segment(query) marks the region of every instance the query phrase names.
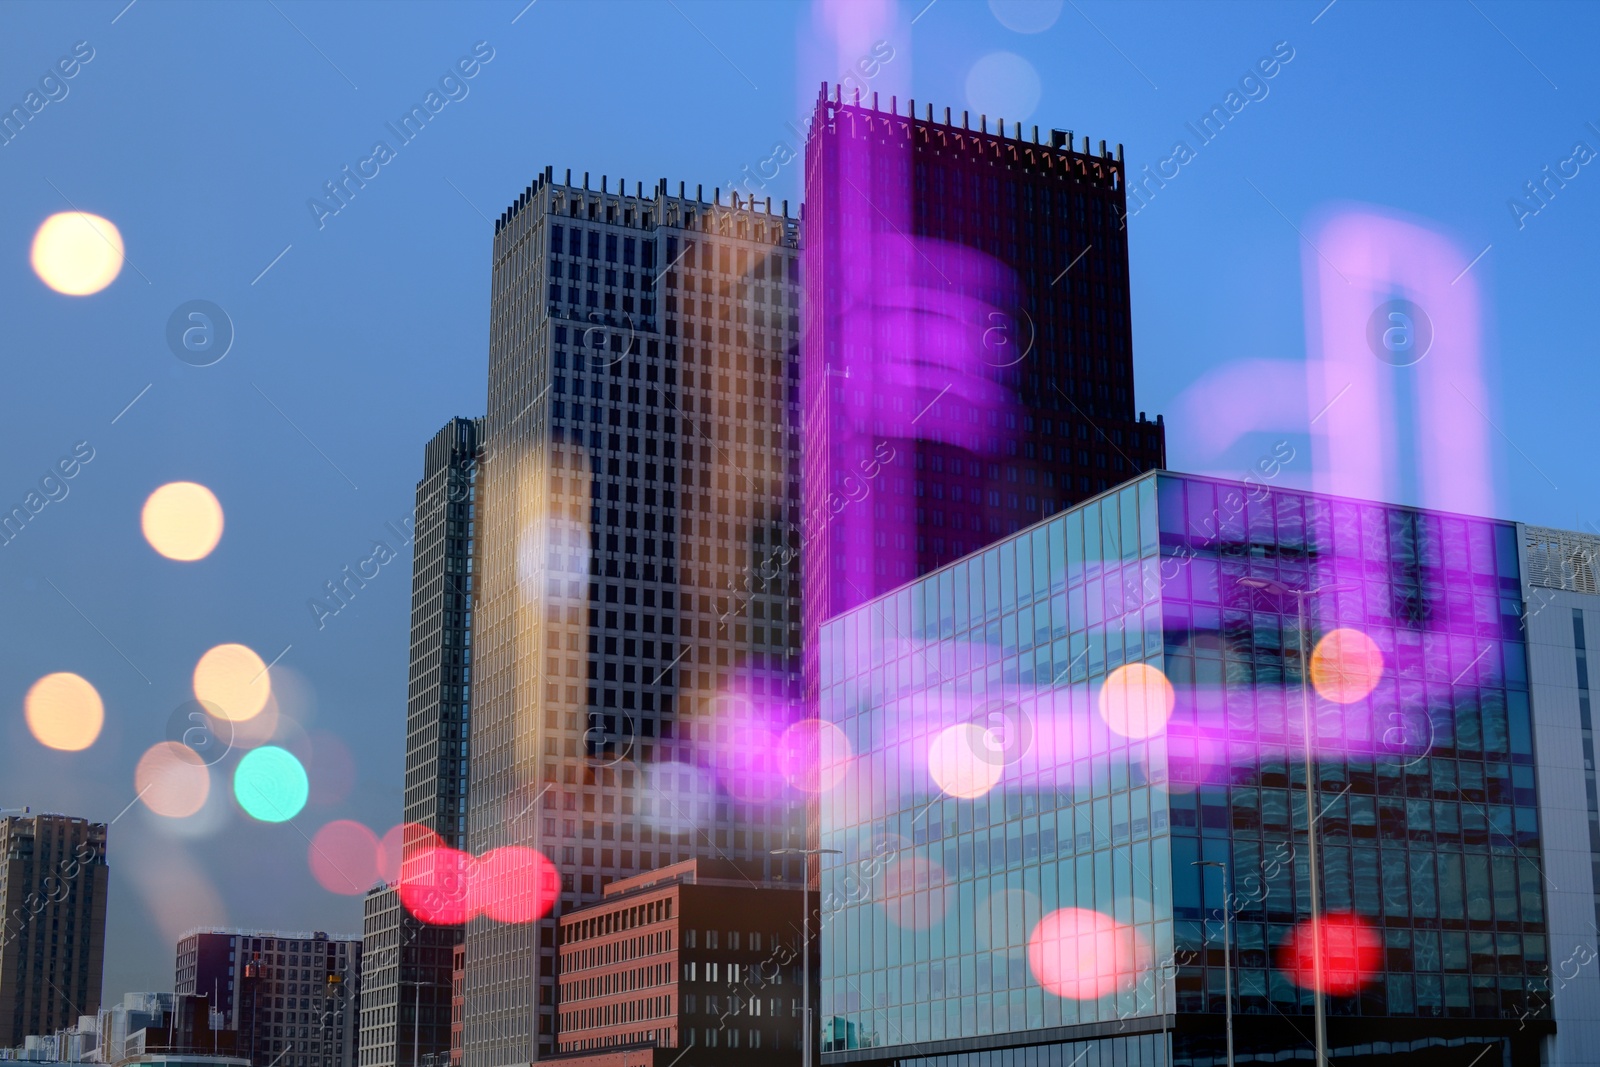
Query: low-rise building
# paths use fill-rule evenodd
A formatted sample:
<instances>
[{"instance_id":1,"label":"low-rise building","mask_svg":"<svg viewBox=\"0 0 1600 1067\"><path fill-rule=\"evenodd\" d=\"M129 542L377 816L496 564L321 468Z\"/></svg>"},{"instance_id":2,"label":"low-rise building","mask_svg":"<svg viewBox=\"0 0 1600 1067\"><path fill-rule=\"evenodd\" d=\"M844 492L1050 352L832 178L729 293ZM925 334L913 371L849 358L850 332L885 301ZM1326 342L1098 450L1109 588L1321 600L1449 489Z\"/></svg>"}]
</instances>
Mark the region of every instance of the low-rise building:
<instances>
[{"instance_id":1,"label":"low-rise building","mask_svg":"<svg viewBox=\"0 0 1600 1067\"><path fill-rule=\"evenodd\" d=\"M798 888L776 888L761 881L759 866L697 858L608 884L601 901L561 917L557 1052L577 1055L562 1061L589 1067L662 1067L676 1061L680 1067L747 1060L753 1051L774 1067L800 1063L802 891Z\"/></svg>"}]
</instances>

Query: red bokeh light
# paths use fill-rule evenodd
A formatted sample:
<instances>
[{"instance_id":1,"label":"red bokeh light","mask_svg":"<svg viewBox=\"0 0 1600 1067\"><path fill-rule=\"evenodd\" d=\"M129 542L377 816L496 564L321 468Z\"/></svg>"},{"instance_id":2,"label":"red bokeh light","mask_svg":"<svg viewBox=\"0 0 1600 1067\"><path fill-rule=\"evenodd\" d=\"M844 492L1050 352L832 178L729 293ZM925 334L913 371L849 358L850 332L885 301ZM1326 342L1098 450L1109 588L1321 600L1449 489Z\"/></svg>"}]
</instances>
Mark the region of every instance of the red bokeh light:
<instances>
[{"instance_id":1,"label":"red bokeh light","mask_svg":"<svg viewBox=\"0 0 1600 1067\"><path fill-rule=\"evenodd\" d=\"M1149 954L1148 947L1132 926L1120 924L1098 911L1066 907L1046 915L1033 929L1028 946L1029 966L1034 977L1045 990L1057 996L1075 1000L1094 1000L1132 987Z\"/></svg>"},{"instance_id":2,"label":"red bokeh light","mask_svg":"<svg viewBox=\"0 0 1600 1067\"><path fill-rule=\"evenodd\" d=\"M400 899L409 912L422 922L439 925L461 924L471 918L470 889L477 862L470 854L443 845L429 845L407 856L403 874L398 887Z\"/></svg>"},{"instance_id":3,"label":"red bokeh light","mask_svg":"<svg viewBox=\"0 0 1600 1067\"><path fill-rule=\"evenodd\" d=\"M468 909L470 914L480 914L500 922L521 923L537 921L550 911L559 892L559 876L554 866L541 854L533 849L519 846L507 846L493 850L477 860L468 882Z\"/></svg>"},{"instance_id":4,"label":"red bokeh light","mask_svg":"<svg viewBox=\"0 0 1600 1067\"><path fill-rule=\"evenodd\" d=\"M1331 913L1323 916L1320 922L1322 957L1322 992L1336 996L1352 996L1369 982L1383 966L1381 937L1365 921L1348 913ZM1313 952L1314 939L1313 920L1307 920L1297 925L1277 953L1276 965L1289 972L1293 981L1302 988L1316 988L1316 971Z\"/></svg>"},{"instance_id":5,"label":"red bokeh light","mask_svg":"<svg viewBox=\"0 0 1600 1067\"><path fill-rule=\"evenodd\" d=\"M386 842L398 832L407 832L414 842L406 852L398 887L402 903L417 920L436 925L460 924L480 915L504 923L524 923L538 920L551 911L560 889L559 874L549 860L536 850L520 846L507 846L492 850L481 857L443 845L439 836L419 826L402 827L386 836Z\"/></svg>"},{"instance_id":6,"label":"red bokeh light","mask_svg":"<svg viewBox=\"0 0 1600 1067\"><path fill-rule=\"evenodd\" d=\"M325 825L314 835L308 850L308 861L313 875L321 886L331 892L347 895L361 895L381 879L381 847L375 834L363 824L349 820L336 820Z\"/></svg>"}]
</instances>

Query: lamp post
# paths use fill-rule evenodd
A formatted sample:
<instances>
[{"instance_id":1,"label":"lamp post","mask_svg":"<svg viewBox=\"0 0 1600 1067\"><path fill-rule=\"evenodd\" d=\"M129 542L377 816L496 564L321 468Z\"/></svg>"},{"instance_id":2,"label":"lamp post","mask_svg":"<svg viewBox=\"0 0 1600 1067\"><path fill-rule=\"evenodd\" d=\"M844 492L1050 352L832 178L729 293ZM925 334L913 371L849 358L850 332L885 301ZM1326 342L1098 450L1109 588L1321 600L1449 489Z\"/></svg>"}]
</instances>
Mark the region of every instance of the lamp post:
<instances>
[{"instance_id":1,"label":"lamp post","mask_svg":"<svg viewBox=\"0 0 1600 1067\"><path fill-rule=\"evenodd\" d=\"M1238 579L1238 584L1276 594L1294 596L1297 607L1297 640L1301 671L1301 686L1304 727L1305 798L1306 802L1313 971L1314 1034L1316 1051L1316 1067L1327 1067L1327 1047L1322 948L1320 894L1320 872L1317 847L1314 760L1312 741L1313 726L1310 697L1309 648L1306 619L1306 602L1309 597L1355 588L1345 584L1331 584L1297 590L1270 579L1247 577Z\"/></svg>"},{"instance_id":2,"label":"lamp post","mask_svg":"<svg viewBox=\"0 0 1600 1067\"><path fill-rule=\"evenodd\" d=\"M810 871L811 857L816 856L842 854L842 850L829 848L781 848L770 850L773 856L801 855L806 865L802 896L802 1027L802 1067L813 1067L812 1053L813 1029L811 1020L809 965L810 921Z\"/></svg>"},{"instance_id":3,"label":"lamp post","mask_svg":"<svg viewBox=\"0 0 1600 1067\"><path fill-rule=\"evenodd\" d=\"M1192 865L1203 869L1213 867L1222 871L1224 892L1223 903L1223 946L1224 950L1226 1053L1228 1067L1234 1067L1233 1012L1233 1000L1231 978L1231 884L1228 877L1228 866L1226 862L1211 860L1192 861Z\"/></svg>"},{"instance_id":4,"label":"lamp post","mask_svg":"<svg viewBox=\"0 0 1600 1067\"><path fill-rule=\"evenodd\" d=\"M414 999L412 1057L411 1067L419 1067L420 1005L420 992L422 988L442 988L444 983L415 981L408 983L402 980L400 985L411 984L414 988Z\"/></svg>"}]
</instances>

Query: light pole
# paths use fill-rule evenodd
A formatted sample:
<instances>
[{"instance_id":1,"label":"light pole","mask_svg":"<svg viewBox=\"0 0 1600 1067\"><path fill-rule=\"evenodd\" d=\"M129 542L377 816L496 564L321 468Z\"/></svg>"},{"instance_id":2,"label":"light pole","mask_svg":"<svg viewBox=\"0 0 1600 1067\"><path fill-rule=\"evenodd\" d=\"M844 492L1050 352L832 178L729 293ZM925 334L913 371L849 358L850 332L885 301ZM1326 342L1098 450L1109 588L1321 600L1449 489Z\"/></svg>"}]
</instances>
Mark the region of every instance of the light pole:
<instances>
[{"instance_id":1,"label":"light pole","mask_svg":"<svg viewBox=\"0 0 1600 1067\"><path fill-rule=\"evenodd\" d=\"M811 856L842 854L842 850L829 848L780 848L771 850L773 856L799 855L805 858L805 874L802 896L802 1024L802 1067L813 1067L812 1052L813 1030L811 1019L809 970Z\"/></svg>"},{"instance_id":2,"label":"light pole","mask_svg":"<svg viewBox=\"0 0 1600 1067\"><path fill-rule=\"evenodd\" d=\"M402 980L401 984L412 984L414 988L414 997L412 1059L411 1067L419 1067L420 1005L420 992L423 987L438 988L442 987L443 983L414 981L410 983L406 983Z\"/></svg>"},{"instance_id":3,"label":"light pole","mask_svg":"<svg viewBox=\"0 0 1600 1067\"><path fill-rule=\"evenodd\" d=\"M1305 793L1307 820L1310 922L1312 936L1314 1031L1317 1067L1326 1067L1328 1058L1325 1014L1318 851L1315 824L1318 816L1315 799L1316 787L1312 738L1313 727L1310 696L1309 647L1306 619L1307 598L1325 593L1348 590L1355 587L1342 584L1329 584L1301 590L1291 588L1271 579L1246 577L1238 580L1240 585L1295 598L1297 607L1297 640L1301 671L1301 685L1304 732Z\"/></svg>"},{"instance_id":4,"label":"light pole","mask_svg":"<svg viewBox=\"0 0 1600 1067\"><path fill-rule=\"evenodd\" d=\"M1228 866L1226 862L1211 860L1192 861L1192 865L1202 868L1215 867L1223 872L1223 936L1225 984L1225 1002L1226 1050L1228 1067L1234 1067L1233 1012L1233 999L1231 981L1231 884L1228 877Z\"/></svg>"}]
</instances>

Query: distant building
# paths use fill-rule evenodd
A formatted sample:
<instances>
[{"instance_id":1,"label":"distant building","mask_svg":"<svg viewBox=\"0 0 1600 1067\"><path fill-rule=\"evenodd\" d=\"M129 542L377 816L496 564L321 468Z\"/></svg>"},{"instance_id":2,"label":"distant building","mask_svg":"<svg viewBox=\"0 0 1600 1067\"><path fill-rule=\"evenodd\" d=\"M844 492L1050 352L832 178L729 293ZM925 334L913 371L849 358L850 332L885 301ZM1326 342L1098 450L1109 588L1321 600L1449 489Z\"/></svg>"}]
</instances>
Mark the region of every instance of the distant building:
<instances>
[{"instance_id":1,"label":"distant building","mask_svg":"<svg viewBox=\"0 0 1600 1067\"><path fill-rule=\"evenodd\" d=\"M413 536L414 551L403 820L407 856L430 830L451 847L464 848L469 755L472 624L474 613L480 420L453 418L425 446L422 478L416 488ZM360 1038L361 1067L420 1067L424 1058L449 1053L452 947L463 939L462 926L427 925L406 912L393 885L371 889L363 905L363 995Z\"/></svg>"},{"instance_id":2,"label":"distant building","mask_svg":"<svg viewBox=\"0 0 1600 1067\"><path fill-rule=\"evenodd\" d=\"M609 884L601 901L561 917L557 1052L582 1054L565 1061L589 1067L665 1067L692 1048L694 1063L748 1063L756 1056L768 1067L800 1065L800 963L801 889L772 887L758 882L760 867L723 861L690 860Z\"/></svg>"},{"instance_id":3,"label":"distant building","mask_svg":"<svg viewBox=\"0 0 1600 1067\"><path fill-rule=\"evenodd\" d=\"M112 1065L127 1057L126 1048L130 1036L149 1027L161 1025L173 1008L175 996L172 992L130 992L125 994L121 1002L101 1009L97 1017L98 1045L101 1061Z\"/></svg>"},{"instance_id":4,"label":"distant building","mask_svg":"<svg viewBox=\"0 0 1600 1067\"><path fill-rule=\"evenodd\" d=\"M225 1028L209 992L198 995L141 992L126 994L121 1003L102 1010L94 1021L96 1050L93 1058L103 1064L114 1065L136 1061L156 1054L185 1056L230 1057L238 1054L238 1036L236 1031Z\"/></svg>"},{"instance_id":5,"label":"distant building","mask_svg":"<svg viewBox=\"0 0 1600 1067\"><path fill-rule=\"evenodd\" d=\"M0 957L0 1042L19 1047L29 1035L45 1035L72 1026L81 1015L94 1015L100 1008L109 868L106 859L107 825L61 814L0 817Z\"/></svg>"},{"instance_id":6,"label":"distant building","mask_svg":"<svg viewBox=\"0 0 1600 1067\"><path fill-rule=\"evenodd\" d=\"M331 937L326 933L204 930L187 934L178 944L175 988L178 995L204 993L214 996L226 1028L238 1031L238 1054L265 1067L356 1067L357 1024L361 995L361 941Z\"/></svg>"}]
</instances>

